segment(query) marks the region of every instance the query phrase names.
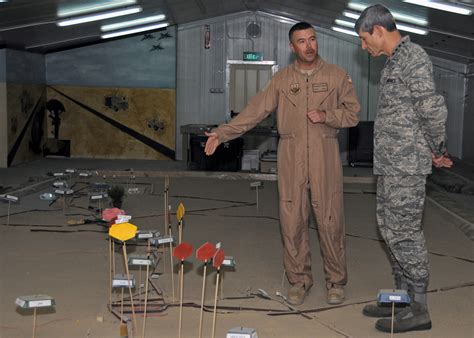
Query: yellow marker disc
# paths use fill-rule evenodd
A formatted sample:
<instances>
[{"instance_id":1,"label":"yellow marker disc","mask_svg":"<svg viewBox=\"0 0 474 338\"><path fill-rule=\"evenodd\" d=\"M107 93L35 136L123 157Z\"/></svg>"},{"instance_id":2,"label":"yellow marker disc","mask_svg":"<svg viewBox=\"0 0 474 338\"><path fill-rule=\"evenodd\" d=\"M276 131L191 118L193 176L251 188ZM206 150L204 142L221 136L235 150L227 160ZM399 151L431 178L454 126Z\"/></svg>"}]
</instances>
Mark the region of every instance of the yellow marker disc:
<instances>
[{"instance_id":1,"label":"yellow marker disc","mask_svg":"<svg viewBox=\"0 0 474 338\"><path fill-rule=\"evenodd\" d=\"M110 236L121 241L126 241L136 236L137 228L138 227L130 223L118 223L110 227L109 232L109 236Z\"/></svg>"},{"instance_id":2,"label":"yellow marker disc","mask_svg":"<svg viewBox=\"0 0 474 338\"><path fill-rule=\"evenodd\" d=\"M183 204L181 203L180 203L177 209L176 218L177 216L178 221L181 221L185 213L185 209Z\"/></svg>"}]
</instances>

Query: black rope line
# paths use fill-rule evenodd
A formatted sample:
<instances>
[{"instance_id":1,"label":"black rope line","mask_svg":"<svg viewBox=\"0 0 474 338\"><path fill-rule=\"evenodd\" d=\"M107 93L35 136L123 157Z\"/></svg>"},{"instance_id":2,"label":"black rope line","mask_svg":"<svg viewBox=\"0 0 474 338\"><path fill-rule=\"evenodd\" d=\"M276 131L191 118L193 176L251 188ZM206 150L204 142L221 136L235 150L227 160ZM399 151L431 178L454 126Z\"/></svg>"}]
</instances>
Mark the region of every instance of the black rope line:
<instances>
[{"instance_id":1,"label":"black rope line","mask_svg":"<svg viewBox=\"0 0 474 338\"><path fill-rule=\"evenodd\" d=\"M108 231L94 230L78 229L80 230L58 230L40 229L30 229L30 232L45 232L52 233L50 232L59 233L65 233L65 234L81 232L91 232L108 234Z\"/></svg>"},{"instance_id":2,"label":"black rope line","mask_svg":"<svg viewBox=\"0 0 474 338\"><path fill-rule=\"evenodd\" d=\"M214 198L201 197L197 196L179 195L171 195L170 197L178 198L195 199L205 200L214 201L226 202L230 203L239 204L246 204L249 202L241 201L229 200Z\"/></svg>"},{"instance_id":3,"label":"black rope line","mask_svg":"<svg viewBox=\"0 0 474 338\"><path fill-rule=\"evenodd\" d=\"M34 212L50 212L59 211L63 209L29 209L31 210L17 211L19 212L10 213L10 217L16 215L24 214ZM8 214L3 214L5 215L0 215L0 218L3 218L8 217Z\"/></svg>"},{"instance_id":4,"label":"black rope line","mask_svg":"<svg viewBox=\"0 0 474 338\"><path fill-rule=\"evenodd\" d=\"M205 211L210 211L226 209L232 208L236 208L244 206L249 206L256 205L256 203L248 203L244 205L235 205L220 207L212 208L198 209L190 210L186 210L186 215L190 214L195 215L194 213L196 212ZM140 219L165 216L163 215L165 214L161 213L159 214L155 214L138 216L134 216L133 219ZM176 215L176 213L169 213L169 215Z\"/></svg>"}]
</instances>

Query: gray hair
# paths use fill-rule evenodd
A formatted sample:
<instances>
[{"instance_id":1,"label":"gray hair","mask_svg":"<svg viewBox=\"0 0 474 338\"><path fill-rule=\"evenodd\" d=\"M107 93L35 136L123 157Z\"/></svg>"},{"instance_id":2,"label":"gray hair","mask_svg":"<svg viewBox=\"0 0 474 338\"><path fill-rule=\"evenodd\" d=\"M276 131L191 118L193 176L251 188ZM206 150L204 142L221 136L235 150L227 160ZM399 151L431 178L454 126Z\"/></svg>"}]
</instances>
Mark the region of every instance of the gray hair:
<instances>
[{"instance_id":1,"label":"gray hair","mask_svg":"<svg viewBox=\"0 0 474 338\"><path fill-rule=\"evenodd\" d=\"M366 32L372 35L374 26L376 25L384 27L387 31L391 32L397 29L394 18L390 12L387 8L379 4L377 4L366 8L361 14L357 20L355 24L355 29L356 33L362 32Z\"/></svg>"}]
</instances>

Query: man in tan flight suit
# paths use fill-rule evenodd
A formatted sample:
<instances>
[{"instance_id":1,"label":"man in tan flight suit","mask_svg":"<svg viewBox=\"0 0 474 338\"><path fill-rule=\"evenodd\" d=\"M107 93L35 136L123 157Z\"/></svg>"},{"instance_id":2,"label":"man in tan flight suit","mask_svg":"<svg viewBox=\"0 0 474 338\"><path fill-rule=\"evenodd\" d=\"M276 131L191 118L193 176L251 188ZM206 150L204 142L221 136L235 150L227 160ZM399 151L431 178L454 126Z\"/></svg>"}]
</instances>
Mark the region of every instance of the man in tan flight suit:
<instances>
[{"instance_id":1,"label":"man in tan flight suit","mask_svg":"<svg viewBox=\"0 0 474 338\"><path fill-rule=\"evenodd\" d=\"M344 300L344 286L347 282L347 276L345 252L345 234L343 208L342 170L337 137L338 129L354 126L358 123L360 106L350 78L342 68L327 63L319 57L317 50L316 32L310 24L301 22L294 25L289 31L290 47L296 58L295 62L277 73L269 82L263 90L256 94L238 116L209 133L205 149L207 155L212 155L219 144L238 137L256 125L271 113L276 111L278 132L280 136L278 148L278 177L280 218L284 249L284 264L291 287L288 293L288 301L292 304L301 305L313 281L311 270L311 257L308 221L310 203L316 217L326 278L327 300L328 304L341 304Z\"/></svg>"}]
</instances>

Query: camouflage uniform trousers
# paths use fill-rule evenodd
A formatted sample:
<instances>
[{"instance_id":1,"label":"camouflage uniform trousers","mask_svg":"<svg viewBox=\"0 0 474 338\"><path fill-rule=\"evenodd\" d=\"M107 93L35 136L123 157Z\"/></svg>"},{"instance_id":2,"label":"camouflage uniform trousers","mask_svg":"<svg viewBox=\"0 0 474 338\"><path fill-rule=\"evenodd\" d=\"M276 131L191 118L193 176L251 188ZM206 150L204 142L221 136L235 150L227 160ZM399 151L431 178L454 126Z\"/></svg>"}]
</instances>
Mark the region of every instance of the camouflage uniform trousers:
<instances>
[{"instance_id":1,"label":"camouflage uniform trousers","mask_svg":"<svg viewBox=\"0 0 474 338\"><path fill-rule=\"evenodd\" d=\"M409 285L426 289L429 277L429 268L428 257L422 225L422 218L424 206L426 189L426 175L411 175L407 176L378 176L377 185L376 210L378 226L381 234L388 248L395 277L404 275Z\"/></svg>"}]
</instances>

